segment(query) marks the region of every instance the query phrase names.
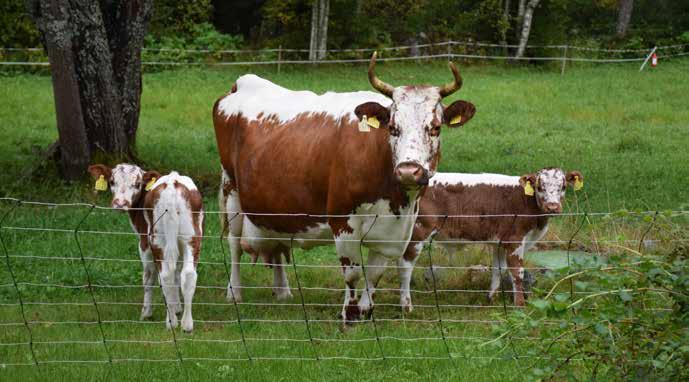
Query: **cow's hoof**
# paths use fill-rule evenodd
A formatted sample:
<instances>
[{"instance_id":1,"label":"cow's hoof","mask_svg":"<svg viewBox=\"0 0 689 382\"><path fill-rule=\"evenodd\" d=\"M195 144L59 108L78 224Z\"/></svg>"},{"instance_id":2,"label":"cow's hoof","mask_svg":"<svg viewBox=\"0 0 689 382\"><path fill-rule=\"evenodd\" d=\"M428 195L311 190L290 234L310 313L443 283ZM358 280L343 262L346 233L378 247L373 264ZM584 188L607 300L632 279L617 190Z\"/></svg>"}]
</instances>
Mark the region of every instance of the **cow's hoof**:
<instances>
[{"instance_id":1,"label":"cow's hoof","mask_svg":"<svg viewBox=\"0 0 689 382\"><path fill-rule=\"evenodd\" d=\"M142 309L140 317L141 322L142 321L150 319L152 316L152 309L149 307L150 308L146 308Z\"/></svg>"},{"instance_id":2,"label":"cow's hoof","mask_svg":"<svg viewBox=\"0 0 689 382\"><path fill-rule=\"evenodd\" d=\"M275 290L274 289L273 293L275 297L278 301L288 300L293 298L293 296L289 288L280 288Z\"/></svg>"},{"instance_id":3,"label":"cow's hoof","mask_svg":"<svg viewBox=\"0 0 689 382\"><path fill-rule=\"evenodd\" d=\"M183 319L181 326L182 330L187 333L191 333L193 330L193 321L191 320L186 321L186 323Z\"/></svg>"},{"instance_id":4,"label":"cow's hoof","mask_svg":"<svg viewBox=\"0 0 689 382\"><path fill-rule=\"evenodd\" d=\"M240 303L242 302L242 298L240 293L236 290L234 290L234 292L230 290L228 290L226 298L227 301L233 303Z\"/></svg>"},{"instance_id":5,"label":"cow's hoof","mask_svg":"<svg viewBox=\"0 0 689 382\"><path fill-rule=\"evenodd\" d=\"M401 307L405 313L411 313L413 310L413 306L410 298L402 298L400 302Z\"/></svg>"}]
</instances>

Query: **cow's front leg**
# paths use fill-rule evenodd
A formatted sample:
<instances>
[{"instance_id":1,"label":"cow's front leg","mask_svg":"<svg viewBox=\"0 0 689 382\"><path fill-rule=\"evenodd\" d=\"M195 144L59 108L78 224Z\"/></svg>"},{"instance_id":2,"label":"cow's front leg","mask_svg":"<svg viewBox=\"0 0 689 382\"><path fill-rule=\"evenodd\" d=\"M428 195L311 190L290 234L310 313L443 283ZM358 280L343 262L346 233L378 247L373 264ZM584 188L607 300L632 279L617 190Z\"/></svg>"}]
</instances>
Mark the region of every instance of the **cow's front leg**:
<instances>
[{"instance_id":1,"label":"cow's front leg","mask_svg":"<svg viewBox=\"0 0 689 382\"><path fill-rule=\"evenodd\" d=\"M375 296L376 287L386 269L388 259L384 256L372 250L369 250L368 260L365 270L365 287L362 291L359 306L361 314L365 317L370 317L373 311L374 304L373 300Z\"/></svg>"},{"instance_id":2,"label":"cow's front leg","mask_svg":"<svg viewBox=\"0 0 689 382\"><path fill-rule=\"evenodd\" d=\"M524 280L523 255L523 246L521 246L510 253L507 257L507 264L509 268L513 286L514 304L517 306L524 306L525 304L523 280Z\"/></svg>"},{"instance_id":3,"label":"cow's front leg","mask_svg":"<svg viewBox=\"0 0 689 382\"><path fill-rule=\"evenodd\" d=\"M353 235L349 234L344 234L335 237L336 248L340 261L341 269L345 284L345 290L344 301L341 316L345 325L351 325L360 318L360 309L358 304L357 291L357 284L362 275L360 247L359 243Z\"/></svg>"},{"instance_id":4,"label":"cow's front leg","mask_svg":"<svg viewBox=\"0 0 689 382\"><path fill-rule=\"evenodd\" d=\"M411 282L413 269L418 258L422 251L424 242L410 242L403 256L398 261L398 272L400 280L400 306L405 312L409 313L413 310L411 294Z\"/></svg>"}]
</instances>

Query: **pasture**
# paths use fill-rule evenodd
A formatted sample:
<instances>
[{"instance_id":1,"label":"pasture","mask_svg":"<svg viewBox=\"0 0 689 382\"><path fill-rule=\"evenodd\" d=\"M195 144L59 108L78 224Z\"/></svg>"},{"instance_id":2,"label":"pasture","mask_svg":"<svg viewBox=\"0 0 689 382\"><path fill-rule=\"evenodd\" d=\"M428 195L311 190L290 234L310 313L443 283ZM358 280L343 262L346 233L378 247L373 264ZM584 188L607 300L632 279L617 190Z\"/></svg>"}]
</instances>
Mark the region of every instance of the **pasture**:
<instances>
[{"instance_id":1,"label":"pasture","mask_svg":"<svg viewBox=\"0 0 689 382\"><path fill-rule=\"evenodd\" d=\"M482 345L496 336L491 327L511 307L511 300L486 302L487 274L473 275L462 267L491 263L478 244L451 256L433 253L433 262L456 267L439 278L437 289L423 276L430 259L424 255L413 277L415 311L404 315L398 307L396 270L390 268L381 282L383 289L376 301L375 319L341 333L336 317L342 300L342 283L333 247L293 252L295 263L287 269L294 299L279 303L272 298L269 288L273 272L260 265L243 265L244 303L237 305L225 301L227 248L220 237L219 217L208 213L197 290L194 302L195 331L191 334L166 331L160 290L156 290L153 321L138 322L142 294L141 269L135 239L124 214L78 206L21 205L1 200L3 255L8 262L0 271L0 378L52 379L55 372L77 379L188 379L235 378L263 380L282 378L351 380L355 375L373 379L414 378L492 380L519 379L527 362L511 357L530 345L526 339L507 354ZM686 150L689 144L689 105L687 61L677 60L639 74L636 64L569 68L565 76L548 69L516 67L459 65L465 81L462 89L444 102L467 99L478 107L474 119L461 129L443 129L440 171L503 173L521 175L550 165L583 172L586 186L579 192L569 191L565 211L579 212L685 210L689 199L689 172ZM206 210L216 212L219 165L211 119L212 102L229 90L236 76L250 71L291 89L350 91L370 88L364 66L286 67L279 76L273 67L178 70L146 73L137 148L143 167L163 171L174 169L194 178L204 194ZM94 195L90 180L71 185L56 180L54 165L37 163L37 147L44 148L56 139L50 76L19 75L0 78L0 135L0 195L34 201L109 204L108 196ZM557 218L546 239L556 241L576 237L574 249L597 253L609 251L605 240L637 241L643 238L686 237L687 221L669 217L659 229L646 219L622 216L610 218L592 216L579 232L580 216ZM378 65L378 75L391 84L447 82L452 76L444 63ZM2 365L33 362L32 348L38 361L92 361L78 364L49 363L36 367ZM19 307L9 268L14 272L25 305ZM136 362L141 359L158 359L162 362ZM655 250L672 249L670 242ZM561 244L540 249L564 249ZM269 360L289 356L295 360ZM29 226L40 230L12 229Z\"/></svg>"}]
</instances>

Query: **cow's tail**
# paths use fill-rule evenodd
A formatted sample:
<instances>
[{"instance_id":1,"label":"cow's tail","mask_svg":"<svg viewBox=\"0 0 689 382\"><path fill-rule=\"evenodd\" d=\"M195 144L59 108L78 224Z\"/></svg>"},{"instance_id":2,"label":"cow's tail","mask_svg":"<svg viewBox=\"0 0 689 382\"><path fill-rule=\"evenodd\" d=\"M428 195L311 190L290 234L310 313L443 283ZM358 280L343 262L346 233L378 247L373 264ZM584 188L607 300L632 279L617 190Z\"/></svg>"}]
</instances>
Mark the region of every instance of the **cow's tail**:
<instances>
[{"instance_id":1,"label":"cow's tail","mask_svg":"<svg viewBox=\"0 0 689 382\"><path fill-rule=\"evenodd\" d=\"M219 207L220 213L221 235L224 235L229 228L229 218L227 212L227 203L229 195L229 186L231 181L225 170L223 168L221 178L221 182L218 197Z\"/></svg>"}]
</instances>

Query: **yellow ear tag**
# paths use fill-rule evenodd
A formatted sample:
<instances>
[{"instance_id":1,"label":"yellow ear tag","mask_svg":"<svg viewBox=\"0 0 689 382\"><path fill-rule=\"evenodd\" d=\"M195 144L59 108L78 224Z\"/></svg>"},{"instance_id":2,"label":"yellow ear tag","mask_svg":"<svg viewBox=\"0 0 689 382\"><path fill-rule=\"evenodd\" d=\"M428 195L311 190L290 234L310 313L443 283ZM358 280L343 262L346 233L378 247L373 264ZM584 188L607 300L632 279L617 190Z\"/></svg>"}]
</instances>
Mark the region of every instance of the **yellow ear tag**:
<instances>
[{"instance_id":1,"label":"yellow ear tag","mask_svg":"<svg viewBox=\"0 0 689 382\"><path fill-rule=\"evenodd\" d=\"M369 126L376 129L380 127L380 123L378 119L375 116L367 118L367 122L368 126Z\"/></svg>"},{"instance_id":2,"label":"yellow ear tag","mask_svg":"<svg viewBox=\"0 0 689 382\"><path fill-rule=\"evenodd\" d=\"M576 191L578 191L582 189L584 185L583 180L580 180L579 176L575 176L574 189Z\"/></svg>"},{"instance_id":3,"label":"yellow ear tag","mask_svg":"<svg viewBox=\"0 0 689 382\"><path fill-rule=\"evenodd\" d=\"M362 119L359 124L358 127L360 132L370 132L370 128L368 122L367 116L365 115L363 115Z\"/></svg>"},{"instance_id":4,"label":"yellow ear tag","mask_svg":"<svg viewBox=\"0 0 689 382\"><path fill-rule=\"evenodd\" d=\"M155 183L157 179L158 178L153 177L146 185L145 187L145 191L150 191Z\"/></svg>"},{"instance_id":5,"label":"yellow ear tag","mask_svg":"<svg viewBox=\"0 0 689 382\"><path fill-rule=\"evenodd\" d=\"M461 123L462 117L461 115L457 115L451 119L450 124L451 125L453 125Z\"/></svg>"},{"instance_id":6,"label":"yellow ear tag","mask_svg":"<svg viewBox=\"0 0 689 382\"><path fill-rule=\"evenodd\" d=\"M95 183L95 190L98 191L107 191L108 187L108 184L104 177L104 175L100 175L98 179Z\"/></svg>"},{"instance_id":7,"label":"yellow ear tag","mask_svg":"<svg viewBox=\"0 0 689 382\"><path fill-rule=\"evenodd\" d=\"M534 190L532 186L530 181L527 181L525 186L524 187L524 194L528 196L533 196L534 194Z\"/></svg>"}]
</instances>

